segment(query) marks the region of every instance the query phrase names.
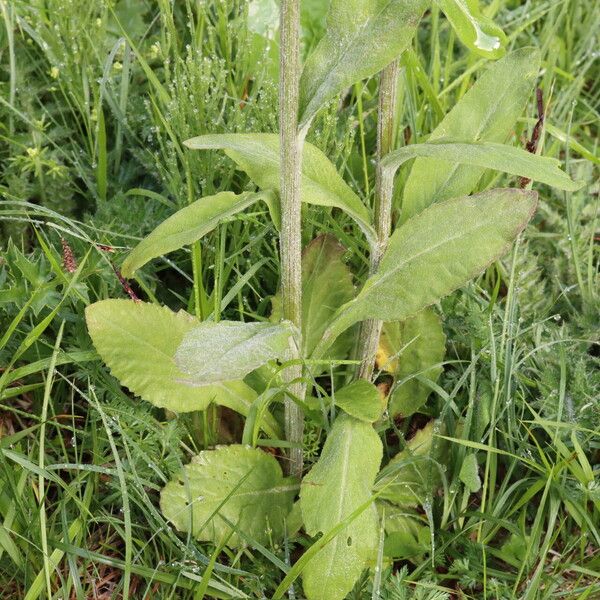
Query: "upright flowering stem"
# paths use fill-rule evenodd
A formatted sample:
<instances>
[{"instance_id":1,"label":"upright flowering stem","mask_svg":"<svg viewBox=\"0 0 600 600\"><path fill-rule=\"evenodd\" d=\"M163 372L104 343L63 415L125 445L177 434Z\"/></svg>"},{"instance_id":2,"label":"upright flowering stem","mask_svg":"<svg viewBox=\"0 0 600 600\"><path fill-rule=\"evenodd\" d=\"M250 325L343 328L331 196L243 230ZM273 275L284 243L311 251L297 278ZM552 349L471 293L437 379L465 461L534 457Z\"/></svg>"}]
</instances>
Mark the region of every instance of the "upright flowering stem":
<instances>
[{"instance_id":1,"label":"upright flowering stem","mask_svg":"<svg viewBox=\"0 0 600 600\"><path fill-rule=\"evenodd\" d=\"M390 234L394 175L383 169L381 165L382 158L393 149L395 125L396 95L398 76L398 61L396 60L382 71L380 77L377 140L376 186L375 194L374 217L377 235L376 243L371 247L370 266L370 275L374 274L377 270L382 256L386 249ZM375 357L377 350L383 321L375 320L369 320L364 322L361 328L360 345L360 362L357 374L359 378L370 380L373 373Z\"/></svg>"},{"instance_id":2,"label":"upright flowering stem","mask_svg":"<svg viewBox=\"0 0 600 600\"><path fill-rule=\"evenodd\" d=\"M300 62L299 44L300 0L282 0L280 18L280 79L279 102L281 169L281 232L280 241L281 263L281 287L284 319L291 320L301 332L301 311L302 303L301 280L301 210L300 183L303 137L299 134L298 125ZM301 382L302 367L298 365L286 369L285 374L289 384L290 397L285 400L285 427L287 440L296 446L290 449L289 474L301 477L303 465L302 445L304 424L302 410L291 396L302 398L305 389ZM293 358L299 358L299 347L293 346Z\"/></svg>"}]
</instances>

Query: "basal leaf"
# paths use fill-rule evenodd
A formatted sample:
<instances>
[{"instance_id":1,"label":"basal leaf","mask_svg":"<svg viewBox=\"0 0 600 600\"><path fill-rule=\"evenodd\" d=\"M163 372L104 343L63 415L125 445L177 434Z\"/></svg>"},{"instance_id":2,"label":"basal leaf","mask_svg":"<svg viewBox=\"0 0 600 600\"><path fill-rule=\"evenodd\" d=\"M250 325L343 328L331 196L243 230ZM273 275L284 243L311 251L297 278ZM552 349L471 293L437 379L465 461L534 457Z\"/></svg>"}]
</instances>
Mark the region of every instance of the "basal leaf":
<instances>
[{"instance_id":1,"label":"basal leaf","mask_svg":"<svg viewBox=\"0 0 600 600\"><path fill-rule=\"evenodd\" d=\"M186 140L185 145L192 149L221 149L262 189L280 190L280 165L279 138L278 134L256 133L247 134L221 134L205 135ZM369 211L357 196L338 174L336 168L320 150L309 143L304 143L301 182L301 200L310 204L340 208L356 221L369 239L373 240L375 236Z\"/></svg>"},{"instance_id":2,"label":"basal leaf","mask_svg":"<svg viewBox=\"0 0 600 600\"><path fill-rule=\"evenodd\" d=\"M300 126L304 128L323 105L353 83L377 73L401 54L410 43L415 33L418 23L429 3L424 0L332 0L328 16L326 33L305 63L300 83Z\"/></svg>"},{"instance_id":3,"label":"basal leaf","mask_svg":"<svg viewBox=\"0 0 600 600\"><path fill-rule=\"evenodd\" d=\"M533 154L520 148L492 142L456 142L444 140L433 140L429 143L408 145L390 153L383 159L382 163L384 167L394 172L405 162L416 157L425 157L452 163L458 163L470 166L496 170L522 177L526 177L562 190L573 191L581 188L582 183L573 181L561 168L558 160Z\"/></svg>"},{"instance_id":4,"label":"basal leaf","mask_svg":"<svg viewBox=\"0 0 600 600\"><path fill-rule=\"evenodd\" d=\"M236 548L244 544L244 538L232 529L231 524L247 538L262 544L283 538L285 520L292 508L294 496L298 486L294 480L283 477L281 467L274 457L258 449L247 446L231 445L201 452L165 486L161 493L160 505L165 517L173 523L178 530L192 533L197 540L211 542L216 545L226 541L227 547Z\"/></svg>"},{"instance_id":5,"label":"basal leaf","mask_svg":"<svg viewBox=\"0 0 600 600\"><path fill-rule=\"evenodd\" d=\"M487 58L499 58L504 55L507 38L503 31L489 19L482 15L479 6L479 0L436 0L438 4L448 19L461 42L472 51Z\"/></svg>"},{"instance_id":6,"label":"basal leaf","mask_svg":"<svg viewBox=\"0 0 600 600\"><path fill-rule=\"evenodd\" d=\"M537 207L537 193L513 189L497 189L466 197L452 199L430 207L398 228L390 238L388 248L382 259L377 273L368 279L358 296L339 310L337 318L345 328L353 323L370 318L386 321L404 320L466 283L507 251L518 233L523 230ZM341 326L333 322L334 329Z\"/></svg>"},{"instance_id":7,"label":"basal leaf","mask_svg":"<svg viewBox=\"0 0 600 600\"><path fill-rule=\"evenodd\" d=\"M180 382L186 375L176 367L174 360L175 352L186 334L198 325L198 320L182 311L176 313L165 307L119 299L113 299L97 302L87 307L85 312L88 330L96 349L115 377L135 394L158 407L163 407L176 412L185 412L205 409L211 402L228 407L245 415L256 397L255 391L241 381L227 381L214 385L192 388Z\"/></svg>"},{"instance_id":8,"label":"basal leaf","mask_svg":"<svg viewBox=\"0 0 600 600\"><path fill-rule=\"evenodd\" d=\"M357 419L371 424L380 418L385 407L385 404L376 386L362 378L349 384L341 389L336 391L334 397L335 405L342 409L348 414Z\"/></svg>"},{"instance_id":9,"label":"basal leaf","mask_svg":"<svg viewBox=\"0 0 600 600\"><path fill-rule=\"evenodd\" d=\"M130 278L135 271L152 259L168 253L193 243L214 229L220 221L241 211L261 199L266 199L266 193L245 193L238 195L231 192L222 192L211 196L205 197L179 210L164 221L137 245L126 258L122 266L122 273L124 277Z\"/></svg>"},{"instance_id":10,"label":"basal leaf","mask_svg":"<svg viewBox=\"0 0 600 600\"><path fill-rule=\"evenodd\" d=\"M429 137L429 142L442 139L452 139L473 142L505 142L512 131L532 91L540 67L540 54L537 49L525 48L511 53L491 65L445 117ZM418 158L414 163L404 189L401 220L405 221L433 203L472 192L484 171L483 167L455 164L437 158Z\"/></svg>"},{"instance_id":11,"label":"basal leaf","mask_svg":"<svg viewBox=\"0 0 600 600\"><path fill-rule=\"evenodd\" d=\"M393 374L396 384L392 389L389 402L389 413L393 416L399 415L408 416L420 409L425 403L431 391L427 385L414 378L397 385L400 381L414 374L419 374L435 382L442 371L441 363L445 354L445 339L440 318L434 310L428 308L401 322L388 322L383 325L377 359L378 367Z\"/></svg>"},{"instance_id":12,"label":"basal leaf","mask_svg":"<svg viewBox=\"0 0 600 600\"><path fill-rule=\"evenodd\" d=\"M355 511L371 497L371 491L382 457L382 444L373 427L348 415L339 414L328 436L319 459L301 483L300 502L306 532L313 536L327 532ZM378 542L378 519L374 504L358 516L308 562L303 572L303 583L305 594L309 600L339 600L344 599L366 566L368 560L375 556Z\"/></svg>"},{"instance_id":13,"label":"basal leaf","mask_svg":"<svg viewBox=\"0 0 600 600\"><path fill-rule=\"evenodd\" d=\"M206 321L196 325L186 333L175 354L175 362L184 374L185 382L194 385L202 385L242 378L255 369L259 368L270 360L286 357L289 353L291 340L295 333L292 323L285 321L279 324L263 323L246 323L230 321L211 322Z\"/></svg>"},{"instance_id":14,"label":"basal leaf","mask_svg":"<svg viewBox=\"0 0 600 600\"><path fill-rule=\"evenodd\" d=\"M302 284L303 288L302 299L303 304L302 317L302 355L307 357L311 355L337 309L354 297L354 287L350 270L342 259L345 249L333 236L324 234L311 241L304 250L302 260ZM326 356L345 359L351 348L352 341L348 335L339 337ZM282 317L280 292L272 299L273 305L272 319L278 322ZM318 375L319 367L312 367L312 375Z\"/></svg>"}]
</instances>

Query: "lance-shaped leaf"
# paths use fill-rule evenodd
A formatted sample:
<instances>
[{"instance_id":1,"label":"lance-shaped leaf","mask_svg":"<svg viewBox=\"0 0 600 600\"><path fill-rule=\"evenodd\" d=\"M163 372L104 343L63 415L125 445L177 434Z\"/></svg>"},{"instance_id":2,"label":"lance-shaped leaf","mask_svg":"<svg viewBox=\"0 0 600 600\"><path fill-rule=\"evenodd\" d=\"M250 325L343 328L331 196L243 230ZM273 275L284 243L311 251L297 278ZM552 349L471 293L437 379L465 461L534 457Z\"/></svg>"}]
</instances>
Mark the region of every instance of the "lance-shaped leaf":
<instances>
[{"instance_id":1,"label":"lance-shaped leaf","mask_svg":"<svg viewBox=\"0 0 600 600\"><path fill-rule=\"evenodd\" d=\"M465 284L506 252L517 235L522 231L533 214L537 205L537 192L512 189L495 189L471 196L451 199L431 206L398 228L391 237L377 273L368 279L358 296L339 310L313 354L313 358L320 358L338 335L356 322L371 318L386 321L403 321Z\"/></svg>"},{"instance_id":2,"label":"lance-shaped leaf","mask_svg":"<svg viewBox=\"0 0 600 600\"><path fill-rule=\"evenodd\" d=\"M458 163L470 166L497 170L514 175L531 179L554 187L561 190L574 191L581 188L584 183L573 181L565 172L560 169L560 163L557 159L536 155L520 148L492 142L457 142L441 139L422 144L408 145L390 153L383 159L382 166L394 173L403 164L412 158L421 157L433 158L450 163Z\"/></svg>"},{"instance_id":3,"label":"lance-shaped leaf","mask_svg":"<svg viewBox=\"0 0 600 600\"><path fill-rule=\"evenodd\" d=\"M221 149L262 189L280 190L280 163L279 138L278 134L256 133L247 134L214 134L195 137L184 142L190 149ZM339 175L335 167L319 149L309 143L304 143L303 150L301 185L301 200L310 204L340 208L355 220L371 241L375 238L369 211L357 196Z\"/></svg>"},{"instance_id":4,"label":"lance-shaped leaf","mask_svg":"<svg viewBox=\"0 0 600 600\"><path fill-rule=\"evenodd\" d=\"M135 271L154 258L158 257L193 243L214 229L221 221L238 213L260 200L273 201L267 193L245 193L238 195L231 192L222 192L211 196L205 197L179 210L164 221L137 245L126 258L122 266L122 273L124 277L130 278Z\"/></svg>"},{"instance_id":5,"label":"lance-shaped leaf","mask_svg":"<svg viewBox=\"0 0 600 600\"><path fill-rule=\"evenodd\" d=\"M332 0L328 16L326 33L305 63L300 82L300 126L304 128L323 105L353 83L377 73L401 54L411 42L420 19L429 4L424 0Z\"/></svg>"},{"instance_id":6,"label":"lance-shaped leaf","mask_svg":"<svg viewBox=\"0 0 600 600\"><path fill-rule=\"evenodd\" d=\"M504 142L512 131L531 93L539 70L540 54L537 49L525 48L511 53L491 65L445 117L429 137L429 141L445 139L486 142ZM435 158L418 158L414 163L404 189L401 220L405 221L434 202L471 193L484 171L483 167L456 164Z\"/></svg>"},{"instance_id":7,"label":"lance-shaped leaf","mask_svg":"<svg viewBox=\"0 0 600 600\"><path fill-rule=\"evenodd\" d=\"M285 520L292 508L293 500L298 484L290 478L284 478L279 464L274 457L258 449L240 445L231 445L201 452L165 486L161 493L160 506L166 518L173 523L178 530L192 533L197 540L211 542L217 545L225 542L229 548L238 548L248 539L264 544L283 538Z\"/></svg>"},{"instance_id":8,"label":"lance-shaped leaf","mask_svg":"<svg viewBox=\"0 0 600 600\"><path fill-rule=\"evenodd\" d=\"M354 287L350 270L342 259L345 249L332 235L320 235L309 243L304 250L302 258L302 356L310 356L335 313L340 307L354 297ZM326 356L341 359L346 358L351 348L352 340L349 335L342 335L336 342ZM272 320L278 323L283 317L280 292L272 300L273 307ZM312 372L315 377L322 367L314 366Z\"/></svg>"},{"instance_id":9,"label":"lance-shaped leaf","mask_svg":"<svg viewBox=\"0 0 600 600\"><path fill-rule=\"evenodd\" d=\"M166 307L120 299L111 299L94 303L86 308L86 320L89 333L98 352L115 377L135 394L158 407L163 407L176 412L185 412L205 409L211 402L228 407L245 415L257 396L256 392L242 381L224 381L214 385L192 388L180 382L186 375L176 367L174 359L175 352L186 334L198 326L199 320L182 311L175 313Z\"/></svg>"},{"instance_id":10,"label":"lance-shaped leaf","mask_svg":"<svg viewBox=\"0 0 600 600\"><path fill-rule=\"evenodd\" d=\"M505 48L507 41L506 35L492 20L482 15L479 6L479 0L435 0L443 11L462 43L475 53L492 59L499 58L505 54Z\"/></svg>"},{"instance_id":11,"label":"lance-shaped leaf","mask_svg":"<svg viewBox=\"0 0 600 600\"><path fill-rule=\"evenodd\" d=\"M306 531L312 536L329 531L371 498L371 491L382 457L382 443L371 425L344 414L339 414L328 436L319 459L301 483L300 504ZM303 572L303 583L305 594L309 600L341 600L347 595L371 558L375 555L378 542L378 519L374 504L356 518L308 562Z\"/></svg>"},{"instance_id":12,"label":"lance-shaped leaf","mask_svg":"<svg viewBox=\"0 0 600 600\"><path fill-rule=\"evenodd\" d=\"M389 402L389 411L392 416L401 415L408 416L420 409L426 401L431 391L427 385L415 378L399 383L404 379L413 375L420 375L436 382L442 371L441 363L445 354L445 337L440 319L434 310L427 308L405 321L389 322L383 325L377 357L378 367L394 375L396 383L392 389Z\"/></svg>"},{"instance_id":13,"label":"lance-shaped leaf","mask_svg":"<svg viewBox=\"0 0 600 600\"><path fill-rule=\"evenodd\" d=\"M246 323L230 321L221 321L217 323L205 321L188 331L185 335L175 354L175 363L185 373L184 380L189 384L202 385L242 378L255 369L274 359L283 359L289 354L291 339L296 332L290 321L284 321L280 324L262 323Z\"/></svg>"},{"instance_id":14,"label":"lance-shaped leaf","mask_svg":"<svg viewBox=\"0 0 600 600\"><path fill-rule=\"evenodd\" d=\"M342 409L348 414L359 420L369 423L373 423L380 418L385 407L385 401L376 386L370 382L363 379L359 379L336 391L334 397L335 405Z\"/></svg>"}]
</instances>

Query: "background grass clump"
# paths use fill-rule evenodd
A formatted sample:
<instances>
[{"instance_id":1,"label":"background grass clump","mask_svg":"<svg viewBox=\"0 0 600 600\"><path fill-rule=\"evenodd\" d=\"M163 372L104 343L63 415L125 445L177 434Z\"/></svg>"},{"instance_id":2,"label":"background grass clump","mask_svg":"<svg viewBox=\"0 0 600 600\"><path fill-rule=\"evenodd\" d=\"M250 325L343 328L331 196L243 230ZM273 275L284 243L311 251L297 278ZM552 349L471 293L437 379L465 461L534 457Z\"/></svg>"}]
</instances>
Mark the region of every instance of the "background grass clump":
<instances>
[{"instance_id":1,"label":"background grass clump","mask_svg":"<svg viewBox=\"0 0 600 600\"><path fill-rule=\"evenodd\" d=\"M130 396L99 362L84 325L84 308L95 300L126 295L114 269L129 248L175 210L216 191L253 189L249 180L218 152L186 152L182 140L207 132L277 131L278 32L275 0L224 0L204 2L156 0L0 0L0 527L0 598L121 598L126 576L131 598L202 598L235 598L270 598L290 561L290 545L223 550L210 570L213 548L177 534L158 509L158 491L199 449L240 439L240 423L231 412L211 410L177 419ZM434 418L440 436L432 453L440 473L438 489L426 490L413 516L423 527L384 565L382 583L375 589L368 573L349 597L394 599L491 598L600 598L600 354L598 133L600 105L600 6L596 0L495 0L487 8L515 48L531 45L541 48L543 69L539 80L547 110L542 153L560 159L570 176L587 184L577 193L559 193L538 185L541 201L536 217L511 254L468 287L442 301L448 353L440 383L418 415L391 424L385 443L388 458L402 450L415 431ZM247 320L268 320L278 280L278 237L261 206L221 225L194 247L149 264L132 284L137 296L198 315ZM426 13L415 44L402 58L399 145L423 141L487 65L460 45L436 8ZM352 87L319 116L308 138L327 154L366 203L372 202L376 132L377 78ZM306 243L319 231L329 231L345 245L358 281L368 273L368 251L351 220L334 210L303 206ZM323 32L327 2L303 2L302 43L306 54ZM524 144L537 117L534 98L513 135ZM309 428L305 441L307 465L318 457L322 432ZM479 187L510 183L508 176L490 175Z\"/></svg>"}]
</instances>

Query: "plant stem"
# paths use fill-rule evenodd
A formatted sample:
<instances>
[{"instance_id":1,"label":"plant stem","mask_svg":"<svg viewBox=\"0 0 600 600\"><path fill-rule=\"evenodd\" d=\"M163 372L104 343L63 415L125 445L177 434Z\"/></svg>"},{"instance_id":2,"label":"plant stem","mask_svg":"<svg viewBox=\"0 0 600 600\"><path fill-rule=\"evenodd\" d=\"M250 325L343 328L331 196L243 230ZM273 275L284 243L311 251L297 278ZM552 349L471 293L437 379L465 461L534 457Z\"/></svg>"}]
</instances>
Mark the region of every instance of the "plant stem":
<instances>
[{"instance_id":1,"label":"plant stem","mask_svg":"<svg viewBox=\"0 0 600 600\"><path fill-rule=\"evenodd\" d=\"M371 249L370 264L370 275L374 274L378 269L381 258L385 252L390 234L394 175L393 172L384 170L381 164L382 158L391 151L394 143L396 102L396 95L399 65L397 60L388 65L381 73L380 79L378 117L376 181L374 212L374 217L377 236L377 240ZM383 321L377 320L367 320L362 324L360 339L360 361L357 377L370 380L373 374L375 355L377 351Z\"/></svg>"},{"instance_id":2,"label":"plant stem","mask_svg":"<svg viewBox=\"0 0 600 600\"><path fill-rule=\"evenodd\" d=\"M300 72L299 35L300 0L282 0L280 18L280 78L279 101L281 168L281 232L280 241L281 263L281 282L283 317L294 323L301 332L301 211L300 184L302 149L302 138L298 131L299 86ZM285 427L287 440L297 446L290 449L289 474L301 478L303 465L302 441L303 437L303 413L292 397L303 398L302 367L297 365L286 369L285 375L289 385L290 394L285 401ZM299 359L299 347L293 347L292 359Z\"/></svg>"}]
</instances>

